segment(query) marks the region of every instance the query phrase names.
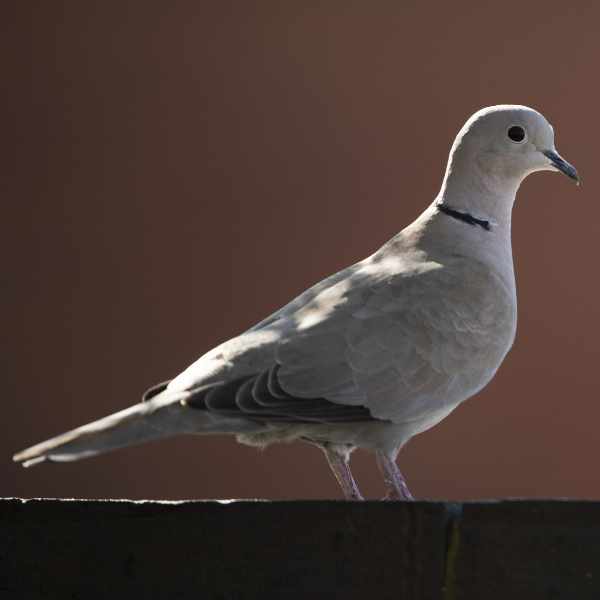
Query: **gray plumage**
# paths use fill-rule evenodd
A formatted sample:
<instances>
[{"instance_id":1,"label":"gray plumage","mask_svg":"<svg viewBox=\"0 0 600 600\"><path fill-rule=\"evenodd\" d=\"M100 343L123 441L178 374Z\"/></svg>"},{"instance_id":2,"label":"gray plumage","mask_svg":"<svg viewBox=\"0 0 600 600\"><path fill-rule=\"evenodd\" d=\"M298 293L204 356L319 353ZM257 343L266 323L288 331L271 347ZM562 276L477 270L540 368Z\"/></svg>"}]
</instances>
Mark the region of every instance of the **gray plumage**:
<instances>
[{"instance_id":1,"label":"gray plumage","mask_svg":"<svg viewBox=\"0 0 600 600\"><path fill-rule=\"evenodd\" d=\"M73 460L142 441L184 433L233 433L244 443L260 445L303 438L323 447L347 498L361 497L348 469L348 454L357 446L375 451L393 498L411 497L394 462L398 450L414 435L435 425L457 406L483 388L495 374L515 338L517 314L510 231L512 207L518 187L526 175L537 170L561 170L574 179L578 174L555 152L552 128L540 113L523 106L498 106L480 110L466 123L454 142L440 194L419 218L366 259L323 280L256 326L210 351L171 381L149 390L142 403L21 452L13 458L27 465L46 460ZM523 130L525 138L514 142L507 132L516 126Z\"/></svg>"}]
</instances>

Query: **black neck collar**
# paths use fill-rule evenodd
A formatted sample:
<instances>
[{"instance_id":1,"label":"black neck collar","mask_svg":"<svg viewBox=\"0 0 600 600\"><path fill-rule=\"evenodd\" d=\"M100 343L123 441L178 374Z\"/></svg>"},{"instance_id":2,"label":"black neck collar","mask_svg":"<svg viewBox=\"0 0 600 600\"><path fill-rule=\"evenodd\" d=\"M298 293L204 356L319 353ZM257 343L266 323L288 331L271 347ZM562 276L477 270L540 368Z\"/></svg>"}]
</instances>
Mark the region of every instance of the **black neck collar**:
<instances>
[{"instance_id":1,"label":"black neck collar","mask_svg":"<svg viewBox=\"0 0 600 600\"><path fill-rule=\"evenodd\" d=\"M489 221L480 219L477 218L468 213L461 212L451 208L449 206L439 202L436 206L439 211L451 217L473 226L479 226L487 231L491 231L491 225Z\"/></svg>"}]
</instances>

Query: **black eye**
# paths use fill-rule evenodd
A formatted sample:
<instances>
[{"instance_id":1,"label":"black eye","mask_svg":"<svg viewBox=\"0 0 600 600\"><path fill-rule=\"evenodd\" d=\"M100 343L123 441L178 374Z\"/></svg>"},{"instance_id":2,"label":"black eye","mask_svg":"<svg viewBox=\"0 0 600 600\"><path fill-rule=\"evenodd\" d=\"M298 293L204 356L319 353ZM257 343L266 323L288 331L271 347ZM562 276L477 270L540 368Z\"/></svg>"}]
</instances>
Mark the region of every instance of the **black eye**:
<instances>
[{"instance_id":1,"label":"black eye","mask_svg":"<svg viewBox=\"0 0 600 600\"><path fill-rule=\"evenodd\" d=\"M511 126L508 131L508 137L513 141L519 143L525 140L525 131L522 127L518 126Z\"/></svg>"}]
</instances>

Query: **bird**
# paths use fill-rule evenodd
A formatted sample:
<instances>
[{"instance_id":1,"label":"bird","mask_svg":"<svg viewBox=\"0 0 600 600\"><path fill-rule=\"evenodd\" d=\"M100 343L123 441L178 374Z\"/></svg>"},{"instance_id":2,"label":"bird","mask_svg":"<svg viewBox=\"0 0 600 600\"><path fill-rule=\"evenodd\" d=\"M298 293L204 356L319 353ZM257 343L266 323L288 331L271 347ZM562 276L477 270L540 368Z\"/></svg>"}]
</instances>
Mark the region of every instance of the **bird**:
<instances>
[{"instance_id":1,"label":"bird","mask_svg":"<svg viewBox=\"0 0 600 600\"><path fill-rule=\"evenodd\" d=\"M579 184L578 171L556 151L553 127L539 111L522 105L497 105L480 109L467 120L453 142L439 193L420 216L371 255L317 283L257 325L210 350L174 378L150 388L136 405L18 452L12 459L24 466L81 459L142 442L182 434L234 434L240 443L262 448L276 442L304 441L322 449L346 500L364 499L350 469L350 455L357 447L371 451L382 474L388 500L414 500L396 461L400 449L414 436L433 427L490 382L512 346L516 335L517 303L511 240L511 211L521 182L536 171L559 171Z\"/></svg>"}]
</instances>

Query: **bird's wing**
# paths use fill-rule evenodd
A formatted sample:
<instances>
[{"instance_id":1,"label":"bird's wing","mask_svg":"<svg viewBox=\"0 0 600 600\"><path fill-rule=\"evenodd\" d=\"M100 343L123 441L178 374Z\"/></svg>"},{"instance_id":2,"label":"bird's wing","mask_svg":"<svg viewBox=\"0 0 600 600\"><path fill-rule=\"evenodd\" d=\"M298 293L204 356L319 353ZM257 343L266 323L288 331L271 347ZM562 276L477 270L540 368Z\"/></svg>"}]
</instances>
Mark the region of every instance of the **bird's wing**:
<instances>
[{"instance_id":1,"label":"bird's wing","mask_svg":"<svg viewBox=\"0 0 600 600\"><path fill-rule=\"evenodd\" d=\"M323 282L280 311L277 316L220 346L198 361L170 384L170 388L191 390L190 405L209 410L230 412L268 420L339 422L374 418L399 422L420 418L429 411L443 409L462 369L466 374L489 343L490 328L496 315L483 309L490 291L485 283L489 276L482 267L422 261L407 263L403 256L385 260L367 260Z\"/></svg>"},{"instance_id":2,"label":"bird's wing","mask_svg":"<svg viewBox=\"0 0 600 600\"><path fill-rule=\"evenodd\" d=\"M362 284L353 285L352 280L339 282L296 313L296 332L276 346L276 360L280 367L278 378L282 388L290 395L304 397L323 397L336 403L367 407L372 417L397 422L416 420L445 409L458 397L462 400L474 391L487 364L496 363L488 357L496 351L495 327L503 325L508 316L500 312L510 310L508 294L492 272L481 264L456 258L443 264L433 261L424 261L415 265L395 264L393 260L386 265L371 264L366 269L372 273ZM506 343L498 338L498 345Z\"/></svg>"}]
</instances>

